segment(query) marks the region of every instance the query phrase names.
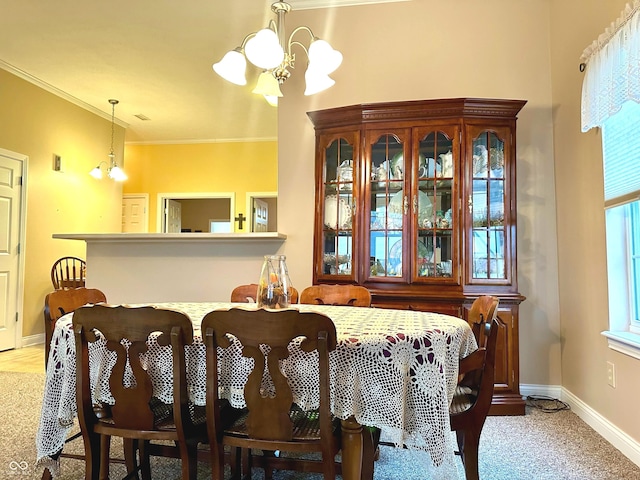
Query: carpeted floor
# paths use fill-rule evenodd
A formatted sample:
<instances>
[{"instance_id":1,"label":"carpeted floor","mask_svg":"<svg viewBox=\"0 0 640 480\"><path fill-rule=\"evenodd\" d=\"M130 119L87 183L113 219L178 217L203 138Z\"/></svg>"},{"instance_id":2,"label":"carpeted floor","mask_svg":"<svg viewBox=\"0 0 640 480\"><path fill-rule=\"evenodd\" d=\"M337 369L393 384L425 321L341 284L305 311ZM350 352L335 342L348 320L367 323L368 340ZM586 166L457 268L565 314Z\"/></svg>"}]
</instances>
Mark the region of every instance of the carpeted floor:
<instances>
[{"instance_id":1,"label":"carpeted floor","mask_svg":"<svg viewBox=\"0 0 640 480\"><path fill-rule=\"evenodd\" d=\"M526 415L518 417L489 417L483 431L480 453L480 477L486 480L640 480L640 469L569 410L546 414L528 406ZM0 479L33 479L41 477L42 470L35 467L35 436L38 423L45 374L0 372ZM389 447L381 447L381 456L375 467L375 480L426 480L423 453ZM180 477L178 460L152 459L153 480L174 480ZM83 478L83 462L63 458L60 480L78 480ZM278 480L320 479L321 475L278 472L274 477ZM201 464L198 479L211 478L206 464ZM111 478L116 479L123 467L113 464ZM457 478L450 480L465 480L460 463ZM263 479L261 471L255 471L254 480ZM82 451L81 441L72 450Z\"/></svg>"}]
</instances>

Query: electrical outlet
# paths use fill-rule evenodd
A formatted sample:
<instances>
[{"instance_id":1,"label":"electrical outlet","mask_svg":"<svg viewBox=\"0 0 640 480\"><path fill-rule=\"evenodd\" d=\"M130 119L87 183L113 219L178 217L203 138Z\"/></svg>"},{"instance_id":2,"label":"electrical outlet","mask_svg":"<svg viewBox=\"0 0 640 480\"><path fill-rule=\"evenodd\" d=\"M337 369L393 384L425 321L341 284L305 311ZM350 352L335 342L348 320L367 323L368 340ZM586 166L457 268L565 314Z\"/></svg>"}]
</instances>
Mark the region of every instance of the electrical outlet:
<instances>
[{"instance_id":1,"label":"electrical outlet","mask_svg":"<svg viewBox=\"0 0 640 480\"><path fill-rule=\"evenodd\" d=\"M607 373L608 385L609 385L614 388L616 387L615 370L615 366L613 362L611 362L607 361Z\"/></svg>"}]
</instances>

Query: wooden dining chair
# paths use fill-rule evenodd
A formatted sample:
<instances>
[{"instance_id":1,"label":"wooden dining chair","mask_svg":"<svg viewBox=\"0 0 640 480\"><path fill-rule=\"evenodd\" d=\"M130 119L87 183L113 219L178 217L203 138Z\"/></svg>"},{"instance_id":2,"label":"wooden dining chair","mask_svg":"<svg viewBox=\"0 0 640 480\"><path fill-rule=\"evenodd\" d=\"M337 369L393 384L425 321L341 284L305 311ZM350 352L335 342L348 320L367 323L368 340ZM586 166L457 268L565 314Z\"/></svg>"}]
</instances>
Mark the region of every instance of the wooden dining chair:
<instances>
[{"instance_id":1,"label":"wooden dining chair","mask_svg":"<svg viewBox=\"0 0 640 480\"><path fill-rule=\"evenodd\" d=\"M54 290L54 291L46 295L44 307L45 339L45 366L47 365L50 349L50 345L56 321L65 314L75 311L78 308L87 304L105 303L107 301L104 293L98 289L91 289L83 287L78 288Z\"/></svg>"},{"instance_id":2,"label":"wooden dining chair","mask_svg":"<svg viewBox=\"0 0 640 480\"><path fill-rule=\"evenodd\" d=\"M51 281L55 290L66 288L73 288L84 287L85 285L86 262L80 258L72 256L66 256L56 260L51 269Z\"/></svg>"},{"instance_id":3,"label":"wooden dining chair","mask_svg":"<svg viewBox=\"0 0 640 480\"><path fill-rule=\"evenodd\" d=\"M204 316L201 326L207 354L207 421L211 450L212 476L214 480L223 479L224 445L242 450L242 461L236 454L235 465L242 463L242 474L250 478L252 466L259 466L265 469L265 478L270 478L273 469L323 472L324 479L334 479L336 474L335 456L340 448L340 423L330 412L329 352L336 348L336 329L331 319L319 313L290 310L269 311L262 309L251 311L240 309L232 309L224 311L213 311ZM221 417L218 393L218 349L241 348L243 357L255 359L253 369L244 387L245 408L236 413L237 420L225 426ZM294 404L291 386L279 367L279 361L289 358L289 345L298 337L303 337L299 347L306 352L318 351L319 368L316 372L320 395L319 409L304 412ZM322 452L322 462L268 454L258 455L251 449L257 449L267 452ZM268 396L263 396L261 384L267 370L275 391ZM232 343L231 334L239 344Z\"/></svg>"},{"instance_id":4,"label":"wooden dining chair","mask_svg":"<svg viewBox=\"0 0 640 480\"><path fill-rule=\"evenodd\" d=\"M341 305L367 307L371 306L371 294L368 289L362 286L354 285L326 285L322 284L308 287L303 290L300 295L300 304L337 305Z\"/></svg>"},{"instance_id":5,"label":"wooden dining chair","mask_svg":"<svg viewBox=\"0 0 640 480\"><path fill-rule=\"evenodd\" d=\"M81 307L74 312L73 323L76 347L76 379L78 418L85 445L86 480L107 479L109 472L109 446L111 436L117 436L139 448L142 479L150 480L149 442L154 441L173 441L180 453L183 480L196 480L197 444L207 442L205 415L197 415L203 409L194 409L194 419L190 413L186 376L185 345L193 344L193 330L190 318L180 312L152 307L137 307L96 305ZM102 405L98 416L93 402L90 381L90 368L103 368L104 365L90 365L89 344L106 340L106 349L115 353L115 363L108 377L108 384L115 402L111 405ZM143 358L150 346L156 344L161 347L170 347L173 378L173 404L166 404L153 395L152 372L148 371ZM127 372L133 376L127 379Z\"/></svg>"},{"instance_id":6,"label":"wooden dining chair","mask_svg":"<svg viewBox=\"0 0 640 480\"><path fill-rule=\"evenodd\" d=\"M465 470L466 480L479 480L478 463L478 456L480 436L491 405L494 389L496 348L498 332L500 323L496 316L499 299L491 296L480 296L472 306L467 319L471 326L478 342L479 348L459 361L459 374L461 379L458 383L450 408L450 418L451 430L455 431L459 450Z\"/></svg>"},{"instance_id":7,"label":"wooden dining chair","mask_svg":"<svg viewBox=\"0 0 640 480\"><path fill-rule=\"evenodd\" d=\"M250 284L240 285L234 288L231 293L230 301L234 303L256 303L257 294L258 288L258 284ZM298 303L298 299L299 295L298 290L291 286L291 303L294 304Z\"/></svg>"}]
</instances>

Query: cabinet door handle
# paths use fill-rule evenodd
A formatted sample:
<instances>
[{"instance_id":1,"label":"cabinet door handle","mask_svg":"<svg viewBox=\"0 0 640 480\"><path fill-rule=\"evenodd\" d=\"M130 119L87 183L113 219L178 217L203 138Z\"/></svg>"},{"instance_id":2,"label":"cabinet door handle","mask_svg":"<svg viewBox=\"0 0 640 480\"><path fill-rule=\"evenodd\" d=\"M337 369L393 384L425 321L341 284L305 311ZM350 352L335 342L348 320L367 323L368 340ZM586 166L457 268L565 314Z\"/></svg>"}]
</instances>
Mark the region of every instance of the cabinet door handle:
<instances>
[{"instance_id":1,"label":"cabinet door handle","mask_svg":"<svg viewBox=\"0 0 640 480\"><path fill-rule=\"evenodd\" d=\"M404 195L404 200L403 205L404 215L406 216L408 212L408 196L406 195Z\"/></svg>"},{"instance_id":2,"label":"cabinet door handle","mask_svg":"<svg viewBox=\"0 0 640 480\"><path fill-rule=\"evenodd\" d=\"M416 196L414 193L412 205L413 205L413 213L416 214L417 214L418 204L417 194Z\"/></svg>"},{"instance_id":3,"label":"cabinet door handle","mask_svg":"<svg viewBox=\"0 0 640 480\"><path fill-rule=\"evenodd\" d=\"M468 200L469 213L472 214L473 212L473 206L472 195L469 195Z\"/></svg>"}]
</instances>

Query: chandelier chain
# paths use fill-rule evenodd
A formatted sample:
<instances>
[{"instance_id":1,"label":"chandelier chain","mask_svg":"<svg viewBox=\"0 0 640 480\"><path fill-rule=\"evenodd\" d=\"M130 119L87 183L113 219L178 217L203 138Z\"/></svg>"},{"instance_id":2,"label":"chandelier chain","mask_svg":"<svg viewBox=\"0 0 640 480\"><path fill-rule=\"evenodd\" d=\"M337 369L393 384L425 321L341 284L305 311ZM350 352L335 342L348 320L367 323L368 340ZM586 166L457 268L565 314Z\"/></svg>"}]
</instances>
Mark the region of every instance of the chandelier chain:
<instances>
[{"instance_id":1,"label":"chandelier chain","mask_svg":"<svg viewBox=\"0 0 640 480\"><path fill-rule=\"evenodd\" d=\"M114 156L114 146L115 124L115 105L119 103L119 101L114 99L110 99L109 102L112 106L111 125L111 141L110 156L113 160Z\"/></svg>"}]
</instances>

